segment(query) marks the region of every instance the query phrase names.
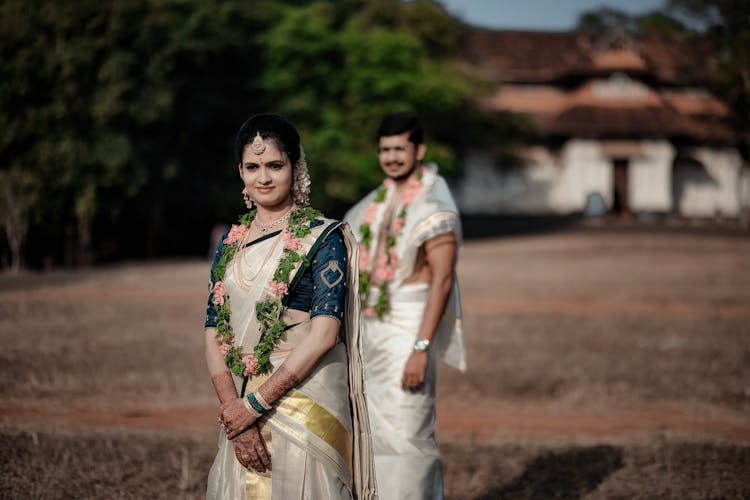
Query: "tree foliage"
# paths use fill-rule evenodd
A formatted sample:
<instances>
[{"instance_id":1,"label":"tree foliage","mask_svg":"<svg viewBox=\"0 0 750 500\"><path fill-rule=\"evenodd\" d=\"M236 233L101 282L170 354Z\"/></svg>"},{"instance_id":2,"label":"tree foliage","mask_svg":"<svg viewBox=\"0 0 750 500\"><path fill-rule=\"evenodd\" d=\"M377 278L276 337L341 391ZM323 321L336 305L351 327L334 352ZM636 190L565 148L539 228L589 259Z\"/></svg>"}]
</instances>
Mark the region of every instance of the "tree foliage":
<instances>
[{"instance_id":1,"label":"tree foliage","mask_svg":"<svg viewBox=\"0 0 750 500\"><path fill-rule=\"evenodd\" d=\"M234 132L246 117L258 111L277 111L289 116L300 128L313 178L313 201L324 210L338 211L381 180L374 153L374 130L382 113L407 109L420 113L428 131L430 153L446 171L455 171L462 134L450 129L453 123L469 123L477 113L473 105L471 73L459 62L464 27L448 16L438 3L425 0L326 1L156 0L126 0L58 2L39 0L5 0L0 6L0 125L0 172L14 172L16 198L26 192L28 205L22 212L29 226L28 260L38 265L42 260L70 264L124 257L204 253L212 224L232 220L243 207L231 144Z\"/></svg>"},{"instance_id":2,"label":"tree foliage","mask_svg":"<svg viewBox=\"0 0 750 500\"><path fill-rule=\"evenodd\" d=\"M0 45L5 63L0 71L0 118L3 128L0 168L20 168L32 175L41 195L33 211L33 243L43 239L52 257L67 263L90 262L93 251L102 254L129 247L137 254L149 254L170 246L170 238L160 237L165 226L183 228L174 204L188 202L180 208L190 214L206 208L205 196L192 196L194 186L207 178L207 162L226 162L226 155L206 155L202 146L227 137L218 137L215 130L226 134L239 116L234 99L248 101L254 87L236 77L249 58L253 45L242 35L266 20L254 17L238 2L205 3L168 0L49 2L7 0L0 8ZM120 232L127 233L127 241L120 241Z\"/></svg>"},{"instance_id":3,"label":"tree foliage","mask_svg":"<svg viewBox=\"0 0 750 500\"><path fill-rule=\"evenodd\" d=\"M673 12L684 15L703 24L706 30L700 35L716 41L719 48L716 53L716 70L714 74L714 84L718 91L728 99L739 120L739 125L745 133L745 140L750 141L750 3L746 0L670 0L669 9Z\"/></svg>"}]
</instances>

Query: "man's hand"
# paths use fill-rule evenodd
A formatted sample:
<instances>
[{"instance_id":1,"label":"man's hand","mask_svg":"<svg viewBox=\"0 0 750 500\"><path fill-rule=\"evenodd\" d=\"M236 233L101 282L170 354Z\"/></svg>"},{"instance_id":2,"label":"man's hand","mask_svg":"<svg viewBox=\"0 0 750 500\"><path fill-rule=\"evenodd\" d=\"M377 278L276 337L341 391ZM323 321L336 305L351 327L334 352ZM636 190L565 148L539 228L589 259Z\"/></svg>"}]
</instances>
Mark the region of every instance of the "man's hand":
<instances>
[{"instance_id":1,"label":"man's hand","mask_svg":"<svg viewBox=\"0 0 750 500\"><path fill-rule=\"evenodd\" d=\"M271 465L270 456L268 452L264 441L257 425L253 425L248 429L237 436L232 442L236 456L240 463L247 469L251 468L260 473L270 470Z\"/></svg>"},{"instance_id":2,"label":"man's hand","mask_svg":"<svg viewBox=\"0 0 750 500\"><path fill-rule=\"evenodd\" d=\"M402 380L402 384L405 389L412 390L417 390L420 388L424 381L428 360L428 356L427 352L421 352L413 351L406 363Z\"/></svg>"}]
</instances>

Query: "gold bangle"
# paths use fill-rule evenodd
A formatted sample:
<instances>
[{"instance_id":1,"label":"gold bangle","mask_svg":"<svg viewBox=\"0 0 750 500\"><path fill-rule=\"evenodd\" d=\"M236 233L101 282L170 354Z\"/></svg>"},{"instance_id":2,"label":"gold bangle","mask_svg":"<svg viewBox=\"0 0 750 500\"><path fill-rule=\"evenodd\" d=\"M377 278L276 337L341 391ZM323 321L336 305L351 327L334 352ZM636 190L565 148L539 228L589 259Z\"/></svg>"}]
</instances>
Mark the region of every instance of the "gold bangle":
<instances>
[{"instance_id":1,"label":"gold bangle","mask_svg":"<svg viewBox=\"0 0 750 500\"><path fill-rule=\"evenodd\" d=\"M274 407L266 401L262 396L259 391L255 391L254 394L256 401L267 411L269 411Z\"/></svg>"},{"instance_id":2,"label":"gold bangle","mask_svg":"<svg viewBox=\"0 0 750 500\"><path fill-rule=\"evenodd\" d=\"M255 410L247 399L248 398L242 398L243 400L244 405L251 415L257 418L261 417L261 414L256 410Z\"/></svg>"}]
</instances>

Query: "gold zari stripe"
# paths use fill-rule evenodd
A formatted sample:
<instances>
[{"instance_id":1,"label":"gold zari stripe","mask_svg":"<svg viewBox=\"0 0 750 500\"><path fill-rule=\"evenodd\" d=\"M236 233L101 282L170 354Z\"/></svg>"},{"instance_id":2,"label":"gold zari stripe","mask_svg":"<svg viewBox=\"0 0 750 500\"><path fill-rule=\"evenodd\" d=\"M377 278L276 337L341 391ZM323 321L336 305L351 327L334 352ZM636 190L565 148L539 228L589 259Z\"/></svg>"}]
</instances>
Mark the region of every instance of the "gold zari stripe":
<instances>
[{"instance_id":1,"label":"gold zari stripe","mask_svg":"<svg viewBox=\"0 0 750 500\"><path fill-rule=\"evenodd\" d=\"M263 476L252 471L247 471L245 474L245 482L246 496L247 500L270 500L272 497L272 478L269 476Z\"/></svg>"},{"instance_id":2,"label":"gold zari stripe","mask_svg":"<svg viewBox=\"0 0 750 500\"><path fill-rule=\"evenodd\" d=\"M346 464L347 468L351 468L353 439L350 434L334 415L303 393L297 390L292 390L277 403L276 410L290 418L320 439L337 452Z\"/></svg>"}]
</instances>

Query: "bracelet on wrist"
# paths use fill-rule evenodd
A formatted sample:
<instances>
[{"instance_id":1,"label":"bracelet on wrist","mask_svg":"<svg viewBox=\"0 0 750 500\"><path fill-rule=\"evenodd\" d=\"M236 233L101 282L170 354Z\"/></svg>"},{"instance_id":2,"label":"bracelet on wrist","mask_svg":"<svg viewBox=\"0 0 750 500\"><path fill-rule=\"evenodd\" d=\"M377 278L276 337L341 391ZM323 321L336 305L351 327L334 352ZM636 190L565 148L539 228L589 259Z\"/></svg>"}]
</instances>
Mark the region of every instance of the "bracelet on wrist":
<instances>
[{"instance_id":1,"label":"bracelet on wrist","mask_svg":"<svg viewBox=\"0 0 750 500\"><path fill-rule=\"evenodd\" d=\"M249 404L258 414L262 415L268 412L270 410L265 407L258 401L257 396L255 392L251 392L247 394L246 400Z\"/></svg>"},{"instance_id":2,"label":"bracelet on wrist","mask_svg":"<svg viewBox=\"0 0 750 500\"><path fill-rule=\"evenodd\" d=\"M253 393L256 400L266 411L270 411L274 407L272 405L267 402L260 392L261 391L257 391Z\"/></svg>"},{"instance_id":3,"label":"bracelet on wrist","mask_svg":"<svg viewBox=\"0 0 750 500\"><path fill-rule=\"evenodd\" d=\"M262 416L251 404L248 400L247 398L243 398L243 401L244 405L248 411L253 417L258 418Z\"/></svg>"}]
</instances>

